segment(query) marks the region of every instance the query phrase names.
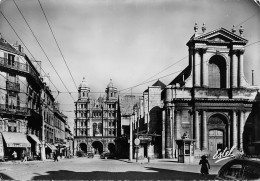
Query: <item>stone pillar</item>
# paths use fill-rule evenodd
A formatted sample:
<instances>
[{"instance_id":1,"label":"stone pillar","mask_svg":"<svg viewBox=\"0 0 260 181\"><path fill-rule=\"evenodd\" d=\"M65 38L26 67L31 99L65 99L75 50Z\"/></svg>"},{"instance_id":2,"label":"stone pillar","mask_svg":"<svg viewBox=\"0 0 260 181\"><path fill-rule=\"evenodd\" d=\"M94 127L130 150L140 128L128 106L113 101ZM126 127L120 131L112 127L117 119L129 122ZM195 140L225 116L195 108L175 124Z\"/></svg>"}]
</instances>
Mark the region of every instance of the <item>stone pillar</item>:
<instances>
[{"instance_id":1,"label":"stone pillar","mask_svg":"<svg viewBox=\"0 0 260 181\"><path fill-rule=\"evenodd\" d=\"M207 49L206 48L202 48L200 49L201 61L201 74L200 72L201 76L201 85L202 87L206 87L208 86L207 81L208 74L206 73L209 72L205 70L208 68L206 64L206 61L204 59L204 55Z\"/></svg>"},{"instance_id":2,"label":"stone pillar","mask_svg":"<svg viewBox=\"0 0 260 181\"><path fill-rule=\"evenodd\" d=\"M232 124L233 131L232 129L233 133L233 142L232 140L233 145L231 146L236 146L237 148L237 140L238 142L237 137L237 120L236 113L237 112L233 111L232 116L233 121Z\"/></svg>"},{"instance_id":3,"label":"stone pillar","mask_svg":"<svg viewBox=\"0 0 260 181\"><path fill-rule=\"evenodd\" d=\"M242 111L240 111L240 117L239 115L240 119L240 124L239 124L240 126L239 129L240 127L239 132L239 147L242 151L243 149L243 138L244 124L244 112Z\"/></svg>"},{"instance_id":4,"label":"stone pillar","mask_svg":"<svg viewBox=\"0 0 260 181\"><path fill-rule=\"evenodd\" d=\"M206 117L206 113L203 109L202 114L202 119L203 133L202 148L203 149L205 150L208 149L208 133L207 122Z\"/></svg>"},{"instance_id":5,"label":"stone pillar","mask_svg":"<svg viewBox=\"0 0 260 181\"><path fill-rule=\"evenodd\" d=\"M199 122L198 115L198 111L195 110L194 116L194 120L195 124L194 123L195 130L194 128L195 134L195 138L196 144L195 149L200 149L200 133Z\"/></svg>"},{"instance_id":6,"label":"stone pillar","mask_svg":"<svg viewBox=\"0 0 260 181\"><path fill-rule=\"evenodd\" d=\"M176 139L181 139L181 120L180 111L176 111Z\"/></svg>"},{"instance_id":7,"label":"stone pillar","mask_svg":"<svg viewBox=\"0 0 260 181\"><path fill-rule=\"evenodd\" d=\"M175 119L174 111L174 107L172 107L171 112L171 130L172 144L172 148L173 158L175 158L175 148L176 150L175 146L175 142L174 129L174 117Z\"/></svg>"},{"instance_id":8,"label":"stone pillar","mask_svg":"<svg viewBox=\"0 0 260 181\"><path fill-rule=\"evenodd\" d=\"M171 129L171 110L172 109L168 108L166 110L165 130L166 137L166 141L165 146L166 144L165 153L165 157L168 158L172 158L172 144Z\"/></svg>"},{"instance_id":9,"label":"stone pillar","mask_svg":"<svg viewBox=\"0 0 260 181\"><path fill-rule=\"evenodd\" d=\"M194 60L194 66L193 64L194 68L194 85L195 87L199 87L201 85L200 82L200 71L201 73L200 68L201 64L200 66L201 61L199 53L199 50L201 49L197 48L195 49L194 50L195 55Z\"/></svg>"},{"instance_id":10,"label":"stone pillar","mask_svg":"<svg viewBox=\"0 0 260 181\"><path fill-rule=\"evenodd\" d=\"M162 113L162 157L165 158L165 110L163 110Z\"/></svg>"},{"instance_id":11,"label":"stone pillar","mask_svg":"<svg viewBox=\"0 0 260 181\"><path fill-rule=\"evenodd\" d=\"M227 127L228 125L228 141L227 146L230 150L231 146L230 140L231 134L231 130L230 126L231 128L230 123L228 123Z\"/></svg>"},{"instance_id":12,"label":"stone pillar","mask_svg":"<svg viewBox=\"0 0 260 181\"><path fill-rule=\"evenodd\" d=\"M238 54L239 58L239 69L238 73L239 87L242 87L246 85L243 85L244 70L243 69L243 60L244 62L243 56L244 50L239 50L239 56Z\"/></svg>"},{"instance_id":13,"label":"stone pillar","mask_svg":"<svg viewBox=\"0 0 260 181\"><path fill-rule=\"evenodd\" d=\"M233 49L232 56L232 66L231 64L232 68L232 88L236 88L237 86L237 79L238 75L237 77L238 67L238 59L236 54L236 50L234 51Z\"/></svg>"}]
</instances>

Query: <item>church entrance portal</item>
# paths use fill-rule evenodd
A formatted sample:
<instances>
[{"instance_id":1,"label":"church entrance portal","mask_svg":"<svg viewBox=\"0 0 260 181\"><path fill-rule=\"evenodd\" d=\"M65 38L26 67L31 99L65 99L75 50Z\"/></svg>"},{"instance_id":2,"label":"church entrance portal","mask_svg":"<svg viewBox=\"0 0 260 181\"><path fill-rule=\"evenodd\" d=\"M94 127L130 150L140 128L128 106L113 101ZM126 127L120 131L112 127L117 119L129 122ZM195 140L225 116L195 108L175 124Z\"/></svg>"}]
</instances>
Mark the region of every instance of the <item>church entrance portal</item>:
<instances>
[{"instance_id":1,"label":"church entrance portal","mask_svg":"<svg viewBox=\"0 0 260 181\"><path fill-rule=\"evenodd\" d=\"M103 144L99 141L94 141L92 144L92 146L94 150L93 149L94 153L95 154L101 154L103 151Z\"/></svg>"},{"instance_id":2,"label":"church entrance portal","mask_svg":"<svg viewBox=\"0 0 260 181\"><path fill-rule=\"evenodd\" d=\"M209 153L211 157L216 153L218 149L224 150L222 149L224 149L223 140L223 131L217 130L210 130L209 133Z\"/></svg>"},{"instance_id":3,"label":"church entrance portal","mask_svg":"<svg viewBox=\"0 0 260 181\"><path fill-rule=\"evenodd\" d=\"M214 157L213 156L217 151L219 149L224 150L227 145L227 124L228 122L226 117L222 114L215 114L208 118L208 141L209 145L208 145L210 157Z\"/></svg>"},{"instance_id":4,"label":"church entrance portal","mask_svg":"<svg viewBox=\"0 0 260 181\"><path fill-rule=\"evenodd\" d=\"M79 147L80 145L80 150L84 152L87 152L87 145L84 143L80 143Z\"/></svg>"}]
</instances>

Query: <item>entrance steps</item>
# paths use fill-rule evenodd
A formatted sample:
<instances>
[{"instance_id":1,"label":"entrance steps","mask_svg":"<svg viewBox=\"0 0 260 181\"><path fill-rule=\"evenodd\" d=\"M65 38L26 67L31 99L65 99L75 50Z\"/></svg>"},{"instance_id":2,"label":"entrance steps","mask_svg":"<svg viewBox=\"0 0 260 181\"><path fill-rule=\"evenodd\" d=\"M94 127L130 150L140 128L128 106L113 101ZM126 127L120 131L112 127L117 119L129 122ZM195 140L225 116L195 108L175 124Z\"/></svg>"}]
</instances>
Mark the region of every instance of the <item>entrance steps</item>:
<instances>
[{"instance_id":1,"label":"entrance steps","mask_svg":"<svg viewBox=\"0 0 260 181\"><path fill-rule=\"evenodd\" d=\"M100 155L99 154L95 154L93 158L96 159L100 159Z\"/></svg>"}]
</instances>

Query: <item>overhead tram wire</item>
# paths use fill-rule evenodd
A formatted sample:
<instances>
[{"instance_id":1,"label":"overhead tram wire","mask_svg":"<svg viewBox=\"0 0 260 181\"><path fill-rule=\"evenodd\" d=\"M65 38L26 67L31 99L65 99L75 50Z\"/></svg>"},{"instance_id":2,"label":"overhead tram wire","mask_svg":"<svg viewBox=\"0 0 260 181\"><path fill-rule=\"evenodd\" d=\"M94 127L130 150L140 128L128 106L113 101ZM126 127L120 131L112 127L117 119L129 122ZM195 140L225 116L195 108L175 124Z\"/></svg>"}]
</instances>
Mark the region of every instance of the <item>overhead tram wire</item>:
<instances>
[{"instance_id":1,"label":"overhead tram wire","mask_svg":"<svg viewBox=\"0 0 260 181\"><path fill-rule=\"evenodd\" d=\"M34 56L32 54L28 48L22 40L18 34L13 27L9 21L3 13L4 12L0 11L2 15L12 29L18 38L26 49L28 51L32 57L32 58L36 60ZM46 73L43 69L39 64L40 63L36 62L44 73L46 74L44 75L48 75ZM58 90L54 83L50 80L50 81L53 85L57 91L58 91ZM30 66L32 68L29 64L27 65ZM32 70L34 71L33 68Z\"/></svg>"},{"instance_id":2,"label":"overhead tram wire","mask_svg":"<svg viewBox=\"0 0 260 181\"><path fill-rule=\"evenodd\" d=\"M69 68L69 66L68 66L63 54L59 45L52 29L47 17L45 12L40 1L41 0L38 0L38 2L44 15L46 20L51 32L57 46L64 62L67 68L74 83L76 89L77 91L77 86L71 72Z\"/></svg>"},{"instance_id":3,"label":"overhead tram wire","mask_svg":"<svg viewBox=\"0 0 260 181\"><path fill-rule=\"evenodd\" d=\"M23 18L30 30L37 42L44 54L51 65L55 71L61 81L65 88L69 93L71 97L73 100L74 102L75 100L70 93L70 92L64 82L61 78L54 66L51 62L48 56L41 45L38 39L33 32L25 17L24 16L15 2L15 0L12 1L14 2L16 6Z\"/></svg>"}]
</instances>

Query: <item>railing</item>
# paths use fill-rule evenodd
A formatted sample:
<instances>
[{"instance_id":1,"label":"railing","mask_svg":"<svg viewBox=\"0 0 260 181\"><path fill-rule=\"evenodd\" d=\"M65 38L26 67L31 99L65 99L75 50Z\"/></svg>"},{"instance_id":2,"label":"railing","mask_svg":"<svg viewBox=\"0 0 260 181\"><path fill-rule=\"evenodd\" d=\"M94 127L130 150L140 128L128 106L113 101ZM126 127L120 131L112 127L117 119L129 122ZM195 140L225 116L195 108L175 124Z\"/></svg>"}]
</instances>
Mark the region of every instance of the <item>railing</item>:
<instances>
[{"instance_id":1,"label":"railing","mask_svg":"<svg viewBox=\"0 0 260 181\"><path fill-rule=\"evenodd\" d=\"M6 89L8 90L15 91L19 92L20 90L20 84L18 83L7 81L6 82Z\"/></svg>"},{"instance_id":2,"label":"railing","mask_svg":"<svg viewBox=\"0 0 260 181\"><path fill-rule=\"evenodd\" d=\"M0 57L0 66L1 66L12 69L28 73L38 82L38 77L33 69L27 64L15 61L12 61L2 57Z\"/></svg>"},{"instance_id":3,"label":"railing","mask_svg":"<svg viewBox=\"0 0 260 181\"><path fill-rule=\"evenodd\" d=\"M29 109L27 107L13 106L4 104L0 104L0 110L1 112L10 113L15 114L13 113L17 114L26 115L29 113Z\"/></svg>"}]
</instances>

